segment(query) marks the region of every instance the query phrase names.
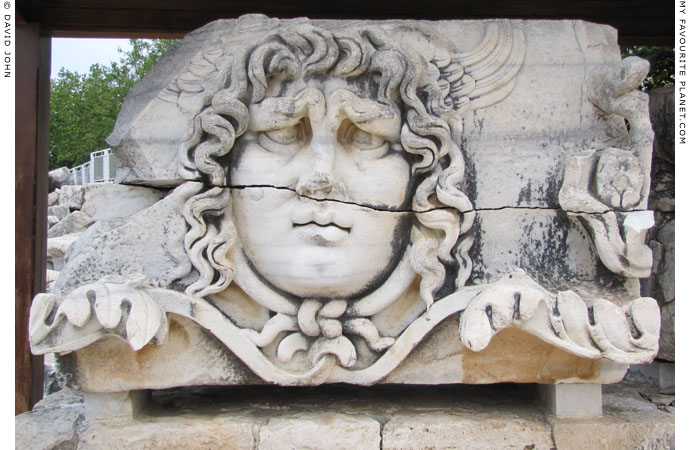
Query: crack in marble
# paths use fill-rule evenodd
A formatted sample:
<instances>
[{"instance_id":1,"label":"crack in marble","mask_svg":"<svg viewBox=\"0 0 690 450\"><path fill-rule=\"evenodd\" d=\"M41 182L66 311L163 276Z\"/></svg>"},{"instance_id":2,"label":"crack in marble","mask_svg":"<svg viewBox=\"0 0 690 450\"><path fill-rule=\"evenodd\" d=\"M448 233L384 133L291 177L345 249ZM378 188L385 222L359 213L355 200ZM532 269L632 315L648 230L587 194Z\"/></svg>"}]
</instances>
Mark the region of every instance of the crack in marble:
<instances>
[{"instance_id":1,"label":"crack in marble","mask_svg":"<svg viewBox=\"0 0 690 450\"><path fill-rule=\"evenodd\" d=\"M380 212L403 213L428 213L440 210L455 210L455 208L448 206L418 210L412 209L403 209L359 203L340 199L314 197L298 193L294 188L283 186L276 186L270 185L259 184L255 185L238 185L216 186L225 188L242 190L247 189L272 189L290 191L300 197L320 202L335 202L369 209ZM507 206L480 208L476 208L465 210L459 210L460 213L465 214L473 212L478 212L508 210L534 210L557 211L563 211L569 213L581 214L602 215L611 212L635 212L611 209L601 212L593 212L570 210L545 206L519 206Z\"/></svg>"}]
</instances>

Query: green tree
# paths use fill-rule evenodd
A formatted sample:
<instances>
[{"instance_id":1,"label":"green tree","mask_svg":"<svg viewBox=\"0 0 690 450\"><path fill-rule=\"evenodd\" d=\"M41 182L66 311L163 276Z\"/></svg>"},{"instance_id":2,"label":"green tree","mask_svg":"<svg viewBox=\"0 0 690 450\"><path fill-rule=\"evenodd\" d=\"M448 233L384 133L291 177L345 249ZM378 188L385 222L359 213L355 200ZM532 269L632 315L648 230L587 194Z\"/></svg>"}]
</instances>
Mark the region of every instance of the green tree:
<instances>
[{"instance_id":1,"label":"green tree","mask_svg":"<svg viewBox=\"0 0 690 450\"><path fill-rule=\"evenodd\" d=\"M50 169L64 166L73 167L89 160L89 153L108 147L104 140L112 131L122 104L129 90L148 73L162 55L178 41L170 40L140 40L130 39L131 49L126 51L120 49L121 57L119 63L114 62L107 66L96 64L91 66L88 74L81 74L62 69L56 78L51 80L50 117Z\"/></svg>"}]
</instances>

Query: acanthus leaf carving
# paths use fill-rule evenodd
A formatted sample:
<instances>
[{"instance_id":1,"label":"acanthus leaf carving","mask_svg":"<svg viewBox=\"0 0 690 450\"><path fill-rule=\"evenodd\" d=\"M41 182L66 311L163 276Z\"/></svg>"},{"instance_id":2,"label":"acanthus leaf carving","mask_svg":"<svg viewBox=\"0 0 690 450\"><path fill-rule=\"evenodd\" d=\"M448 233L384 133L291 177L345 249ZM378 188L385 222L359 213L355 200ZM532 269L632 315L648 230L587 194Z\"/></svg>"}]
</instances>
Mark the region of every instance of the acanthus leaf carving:
<instances>
[{"instance_id":1,"label":"acanthus leaf carving","mask_svg":"<svg viewBox=\"0 0 690 450\"><path fill-rule=\"evenodd\" d=\"M105 283L104 283L94 285L94 288L86 292L87 298L91 299L94 304L93 308L99 321L104 328L109 329L114 329L120 322L122 318L122 309L120 304L116 302L110 301L110 294Z\"/></svg>"},{"instance_id":2,"label":"acanthus leaf carving","mask_svg":"<svg viewBox=\"0 0 690 450\"><path fill-rule=\"evenodd\" d=\"M549 292L520 270L487 284L464 288L436 302L397 337L381 337L373 323L365 318L346 319L343 326L343 334L332 337L321 335L313 341L303 332L288 333L278 344L277 359L283 363L290 361L297 352L305 352L312 366L300 372L286 371L270 361L260 349L284 331L297 328L297 318L279 314L269 321L261 332L238 327L207 301L170 290L147 287L139 283L115 282L111 279L79 288L79 295L85 298L86 292L104 291L104 286L115 303L126 301L141 305L135 320L148 331L126 337L135 351L148 343L160 344L167 331L166 313L172 313L189 318L210 331L258 375L266 381L293 385L348 381L363 384L374 383L391 373L438 324L454 314L459 314L459 338L467 348L477 352L486 348L495 334L508 327L516 327L570 353L591 359L606 358L625 365L649 362L657 352L660 322L657 303L651 298L638 298L622 307L600 298L585 301L573 291ZM55 305L55 296L38 297L32 312L32 348L35 353L68 352L81 348L115 331L99 327L69 328L63 320L37 326L37 322L46 317ZM359 369L353 368L359 356L350 338L354 335L363 336L372 349L383 352L381 356L373 365ZM334 315L341 308L332 307Z\"/></svg>"},{"instance_id":3,"label":"acanthus leaf carving","mask_svg":"<svg viewBox=\"0 0 690 450\"><path fill-rule=\"evenodd\" d=\"M529 332L556 346L578 355L590 358L605 357L611 360L632 363L647 361L655 356L657 344L652 341L658 335L660 323L653 310L658 307L653 299L644 297L636 299L624 309L607 300L595 298L589 306L573 291L563 291L553 295L540 286L523 273L517 272L503 278L487 288L472 300L461 314L459 327L460 337L463 343L473 351L481 351L487 346L494 335L506 327L515 327Z\"/></svg>"},{"instance_id":4,"label":"acanthus leaf carving","mask_svg":"<svg viewBox=\"0 0 690 450\"><path fill-rule=\"evenodd\" d=\"M30 341L34 352L64 352L79 349L107 335L117 336L129 343L133 350L138 350L150 342L157 343L164 343L168 330L167 316L159 304L149 296L145 287L145 277L128 277L106 276L98 282L80 287L70 293L56 306L56 297L51 294L41 294L34 299L31 310ZM53 339L47 339L51 334Z\"/></svg>"},{"instance_id":5,"label":"acanthus leaf carving","mask_svg":"<svg viewBox=\"0 0 690 450\"><path fill-rule=\"evenodd\" d=\"M127 301L131 306L130 312L125 325L127 340L134 350L139 350L155 338L162 343L167 335L167 322L165 313L153 299L146 295L144 290L136 290L127 296L114 301L122 303Z\"/></svg>"}]
</instances>

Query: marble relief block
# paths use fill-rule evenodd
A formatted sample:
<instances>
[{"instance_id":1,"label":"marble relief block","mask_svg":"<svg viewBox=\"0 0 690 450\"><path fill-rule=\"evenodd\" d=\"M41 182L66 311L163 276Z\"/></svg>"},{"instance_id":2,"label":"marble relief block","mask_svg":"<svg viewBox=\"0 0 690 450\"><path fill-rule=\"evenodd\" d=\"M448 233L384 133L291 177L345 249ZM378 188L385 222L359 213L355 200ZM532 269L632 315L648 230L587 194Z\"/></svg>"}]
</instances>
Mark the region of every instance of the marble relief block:
<instances>
[{"instance_id":1,"label":"marble relief block","mask_svg":"<svg viewBox=\"0 0 690 450\"><path fill-rule=\"evenodd\" d=\"M63 384L94 393L177 386L272 383L286 385L405 383L585 382L610 383L621 380L629 364L649 363L657 353L660 321L656 300L640 296L639 279L649 276L653 257L644 240L654 218L647 209L652 141L646 94L636 90L650 65L637 57L621 59L614 28L578 21L353 21L281 20L255 15L214 22L188 35L129 93L108 141L120 162L116 183L168 189L164 198L129 216L98 220L70 247L52 292L35 297L31 312L31 346L36 354L55 352Z\"/></svg>"}]
</instances>

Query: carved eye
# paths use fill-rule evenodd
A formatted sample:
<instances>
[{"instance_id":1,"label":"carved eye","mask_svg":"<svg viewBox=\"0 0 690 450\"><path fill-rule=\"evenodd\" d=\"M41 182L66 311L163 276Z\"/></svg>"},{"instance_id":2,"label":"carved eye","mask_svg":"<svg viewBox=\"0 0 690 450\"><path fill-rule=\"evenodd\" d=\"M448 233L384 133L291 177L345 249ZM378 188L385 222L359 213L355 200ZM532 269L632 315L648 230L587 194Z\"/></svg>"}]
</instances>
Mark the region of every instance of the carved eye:
<instances>
[{"instance_id":1,"label":"carved eye","mask_svg":"<svg viewBox=\"0 0 690 450\"><path fill-rule=\"evenodd\" d=\"M352 132L351 139L351 144L363 150L368 150L378 148L386 142L380 137L375 136L370 133L364 131L360 129L356 129Z\"/></svg>"},{"instance_id":2,"label":"carved eye","mask_svg":"<svg viewBox=\"0 0 690 450\"><path fill-rule=\"evenodd\" d=\"M264 132L265 136L269 138L273 142L283 145L290 145L296 143L300 138L300 127L297 125L276 130L272 130Z\"/></svg>"},{"instance_id":3,"label":"carved eye","mask_svg":"<svg viewBox=\"0 0 690 450\"><path fill-rule=\"evenodd\" d=\"M271 152L283 154L294 154L300 146L304 144L307 138L308 131L307 126L303 121L295 125L272 130L268 130L260 133L258 137L260 145Z\"/></svg>"},{"instance_id":4,"label":"carved eye","mask_svg":"<svg viewBox=\"0 0 690 450\"><path fill-rule=\"evenodd\" d=\"M341 128L342 132L341 137L341 142L350 149L358 151L364 156L371 158L378 158L382 157L387 153L388 147L387 141L381 137L363 130L356 126L354 123L347 121Z\"/></svg>"}]
</instances>

